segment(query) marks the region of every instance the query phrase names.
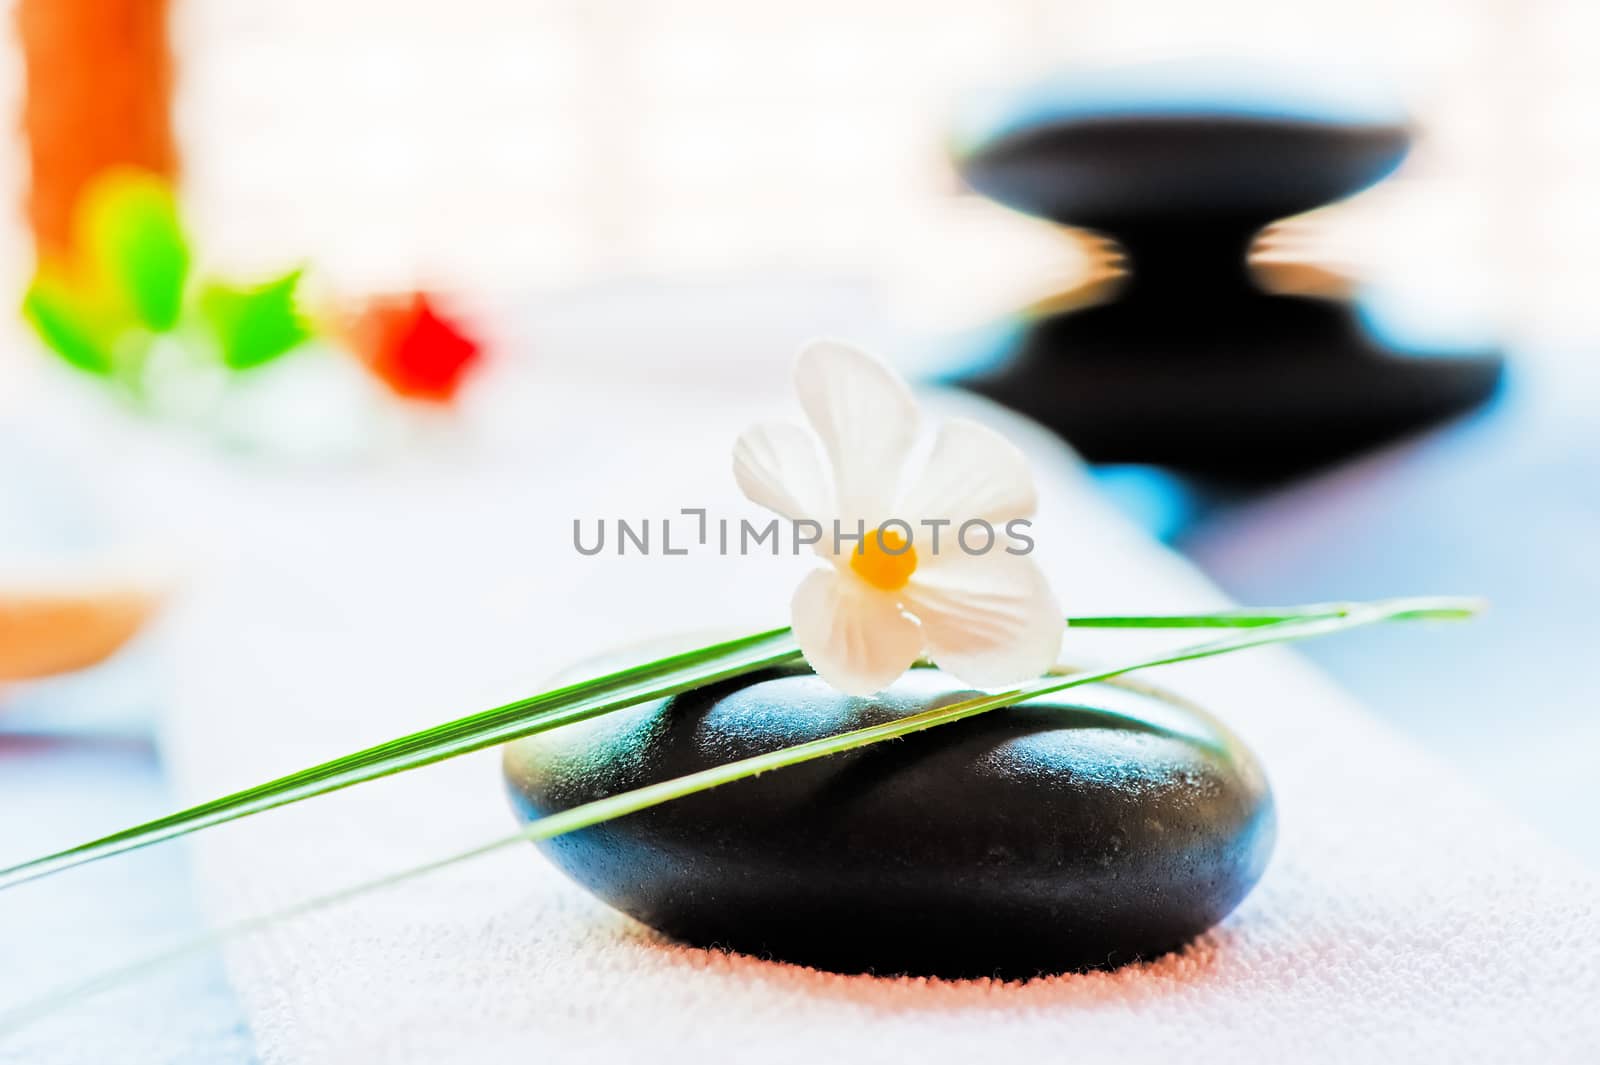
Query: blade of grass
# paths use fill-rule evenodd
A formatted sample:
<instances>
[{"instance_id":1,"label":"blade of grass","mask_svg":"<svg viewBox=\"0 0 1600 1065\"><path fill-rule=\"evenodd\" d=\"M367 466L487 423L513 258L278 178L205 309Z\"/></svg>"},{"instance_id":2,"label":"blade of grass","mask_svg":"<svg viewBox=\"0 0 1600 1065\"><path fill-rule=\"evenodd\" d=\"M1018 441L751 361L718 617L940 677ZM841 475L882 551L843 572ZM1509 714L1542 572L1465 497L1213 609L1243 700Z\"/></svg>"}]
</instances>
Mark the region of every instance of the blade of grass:
<instances>
[{"instance_id":1,"label":"blade of grass","mask_svg":"<svg viewBox=\"0 0 1600 1065\"><path fill-rule=\"evenodd\" d=\"M733 762L582 805L538 819L519 832L500 841L499 845L552 838L685 796L784 767L900 737L1071 688L1111 679L1136 671L1181 663L1263 646L1313 638L1379 622L1407 619L1411 608L1402 600L1343 610L1337 615L1284 621L1105 668L1063 675L1052 675L1005 692L975 696L884 723L831 736ZM1452 618L1473 617L1477 609L1463 603L1461 612L1452 612ZM465 857L475 856L489 848L479 848Z\"/></svg>"},{"instance_id":2,"label":"blade of grass","mask_svg":"<svg viewBox=\"0 0 1600 1065\"><path fill-rule=\"evenodd\" d=\"M1485 606L1483 600L1461 597L1411 597L1369 602L1335 602L1278 608L1249 608L1193 615L1135 616L1099 616L1068 619L1068 626L1076 628L1161 629L1199 628L1252 628L1292 621L1345 617L1354 611L1377 607L1385 609L1389 620L1463 620L1481 612Z\"/></svg>"},{"instance_id":3,"label":"blade of grass","mask_svg":"<svg viewBox=\"0 0 1600 1065\"><path fill-rule=\"evenodd\" d=\"M0 890L81 865L374 779L398 773L752 671L798 660L801 653L786 627L731 640L635 666L431 727L162 817L56 853L0 870ZM1069 627L1166 629L1187 628L1253 628L1290 621L1341 618L1365 606L1336 602L1305 607L1230 611L1192 615L1070 618ZM1454 599L1406 599L1375 604L1397 619L1460 617L1476 609L1474 601Z\"/></svg>"},{"instance_id":4,"label":"blade of grass","mask_svg":"<svg viewBox=\"0 0 1600 1065\"><path fill-rule=\"evenodd\" d=\"M229 925L157 955L96 977L0 1016L0 1034L12 1031L92 994L116 988L151 970L279 923L521 843L548 839L767 772L938 727L1031 699L1135 672L1264 646L1313 638L1384 621L1430 618L1461 619L1473 617L1482 607L1475 600L1437 600L1424 609L1414 600L1392 600L1365 605L1347 604L1335 611L1254 626L1247 631L1089 672L1050 676L999 694L977 695L881 724L853 730L725 764L580 805L533 821L520 831L459 853Z\"/></svg>"},{"instance_id":5,"label":"blade of grass","mask_svg":"<svg viewBox=\"0 0 1600 1065\"><path fill-rule=\"evenodd\" d=\"M400 737L174 813L50 855L0 870L0 890L77 866L369 780L416 768L472 751L755 670L796 660L801 654L786 627L666 657L573 684Z\"/></svg>"}]
</instances>

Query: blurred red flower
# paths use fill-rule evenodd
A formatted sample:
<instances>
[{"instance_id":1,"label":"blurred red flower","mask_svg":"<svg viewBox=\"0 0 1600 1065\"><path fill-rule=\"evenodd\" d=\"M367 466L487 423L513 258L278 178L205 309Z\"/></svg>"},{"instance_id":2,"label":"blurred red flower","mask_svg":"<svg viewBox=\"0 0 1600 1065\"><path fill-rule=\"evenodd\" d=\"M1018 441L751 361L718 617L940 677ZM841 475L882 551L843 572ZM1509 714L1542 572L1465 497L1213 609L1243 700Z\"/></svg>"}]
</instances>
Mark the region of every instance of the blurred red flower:
<instances>
[{"instance_id":1,"label":"blurred red flower","mask_svg":"<svg viewBox=\"0 0 1600 1065\"><path fill-rule=\"evenodd\" d=\"M471 369L482 360L482 346L456 323L437 314L424 292L402 297L374 300L357 316L348 333L353 347L374 374L399 396L436 403L451 403Z\"/></svg>"}]
</instances>

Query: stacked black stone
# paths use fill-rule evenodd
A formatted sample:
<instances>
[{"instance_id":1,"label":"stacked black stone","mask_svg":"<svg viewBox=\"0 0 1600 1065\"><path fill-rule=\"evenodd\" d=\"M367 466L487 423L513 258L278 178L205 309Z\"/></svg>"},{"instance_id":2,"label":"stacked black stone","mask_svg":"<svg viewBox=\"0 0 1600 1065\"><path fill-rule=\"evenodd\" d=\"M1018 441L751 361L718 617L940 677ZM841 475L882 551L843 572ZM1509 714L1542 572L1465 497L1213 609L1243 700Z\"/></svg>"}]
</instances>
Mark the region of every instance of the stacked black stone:
<instances>
[{"instance_id":1,"label":"stacked black stone","mask_svg":"<svg viewBox=\"0 0 1600 1065\"><path fill-rule=\"evenodd\" d=\"M1410 137L1404 113L1367 90L1307 88L1305 75L1194 66L1112 70L1034 86L1010 99L958 139L957 164L972 188L1017 210L1109 236L1127 255L1128 277L1112 302L1029 321L1016 347L954 381L1017 409L1057 431L1091 461L1147 463L1231 478L1273 478L1313 468L1470 409L1494 393L1502 376L1502 357L1494 351L1419 354L1389 349L1362 329L1348 305L1333 300L1262 292L1252 280L1245 258L1252 239L1267 223L1351 195L1392 173L1408 152Z\"/></svg>"}]
</instances>

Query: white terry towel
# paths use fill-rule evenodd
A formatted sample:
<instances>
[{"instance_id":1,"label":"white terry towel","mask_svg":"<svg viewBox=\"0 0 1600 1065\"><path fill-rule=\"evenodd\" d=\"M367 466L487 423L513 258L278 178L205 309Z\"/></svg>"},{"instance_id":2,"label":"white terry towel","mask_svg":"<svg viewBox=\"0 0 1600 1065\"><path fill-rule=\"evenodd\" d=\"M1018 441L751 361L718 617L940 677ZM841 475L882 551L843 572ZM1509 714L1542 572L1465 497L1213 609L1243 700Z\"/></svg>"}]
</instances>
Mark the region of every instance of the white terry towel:
<instances>
[{"instance_id":1,"label":"white terry towel","mask_svg":"<svg viewBox=\"0 0 1600 1065\"><path fill-rule=\"evenodd\" d=\"M1149 675L1221 714L1264 760L1280 806L1279 848L1262 883L1233 916L1183 952L1131 968L1012 984L841 976L671 944L585 895L528 847L517 847L272 929L229 948L228 964L265 1064L585 1062L1094 1060L1127 1062L1600 1061L1600 927L1594 878L1504 815L1490 796L1394 735L1287 650L1236 655ZM554 390L524 416L530 431L494 456L343 480L261 481L232 503L232 527L253 533L218 547L215 579L190 599L177 621L177 696L166 748L186 798L205 798L404 731L532 692L549 673L604 648L692 628L779 624L805 559L579 558L571 547L571 519L669 514L686 505L739 513L726 461L733 434L759 412L657 387L650 396ZM491 751L255 818L195 838L205 897L218 920L257 912L490 840L513 827ZM1045 435L989 410L1034 455L1041 484L1040 555L1068 612L1188 610L1218 605L1216 590L1097 502L1070 457ZM1395 630L1392 652L1429 670L1428 649L1449 630ZM1067 657L1127 652L1133 637L1068 635Z\"/></svg>"}]
</instances>

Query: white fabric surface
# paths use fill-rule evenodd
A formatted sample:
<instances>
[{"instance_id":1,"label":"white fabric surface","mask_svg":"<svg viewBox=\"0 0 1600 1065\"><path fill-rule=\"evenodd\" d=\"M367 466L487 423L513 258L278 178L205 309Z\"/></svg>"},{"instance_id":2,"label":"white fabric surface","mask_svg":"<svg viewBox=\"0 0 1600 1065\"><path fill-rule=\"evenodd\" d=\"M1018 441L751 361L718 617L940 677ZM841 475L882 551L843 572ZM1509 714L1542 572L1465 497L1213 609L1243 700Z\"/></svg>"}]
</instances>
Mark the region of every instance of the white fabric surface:
<instances>
[{"instance_id":1,"label":"white fabric surface","mask_svg":"<svg viewBox=\"0 0 1600 1065\"><path fill-rule=\"evenodd\" d=\"M1266 650L1149 674L1225 717L1265 761L1280 807L1279 849L1262 883L1234 915L1183 953L1129 969L1012 984L847 977L672 945L585 895L527 846L484 858L240 940L227 962L266 1065L341 1063L836 1061L1102 1060L1127 1062L1594 1061L1600 1054L1600 916L1594 879L1424 752L1405 745L1290 652ZM551 385L492 433L431 464L311 479L258 476L246 491L221 472L190 471L184 486L228 510L229 541L208 544L213 567L175 621L177 693L166 749L185 797L198 800L436 720L529 693L551 672L604 648L687 629L780 623L805 558L579 558L570 545L572 518L666 515L688 505L741 514L727 467L733 435L783 397L652 385L649 390ZM218 920L254 913L500 836L513 825L490 751L208 832L194 840L205 897ZM1007 420L1003 429L1036 456L1041 486L1040 555L1068 612L1188 610L1217 604L1216 591L1097 502L1069 457L1043 434ZM1135 638L1069 634L1069 658L1127 653ZM1451 635L1397 630L1392 650L1427 671L1430 643Z\"/></svg>"}]
</instances>

